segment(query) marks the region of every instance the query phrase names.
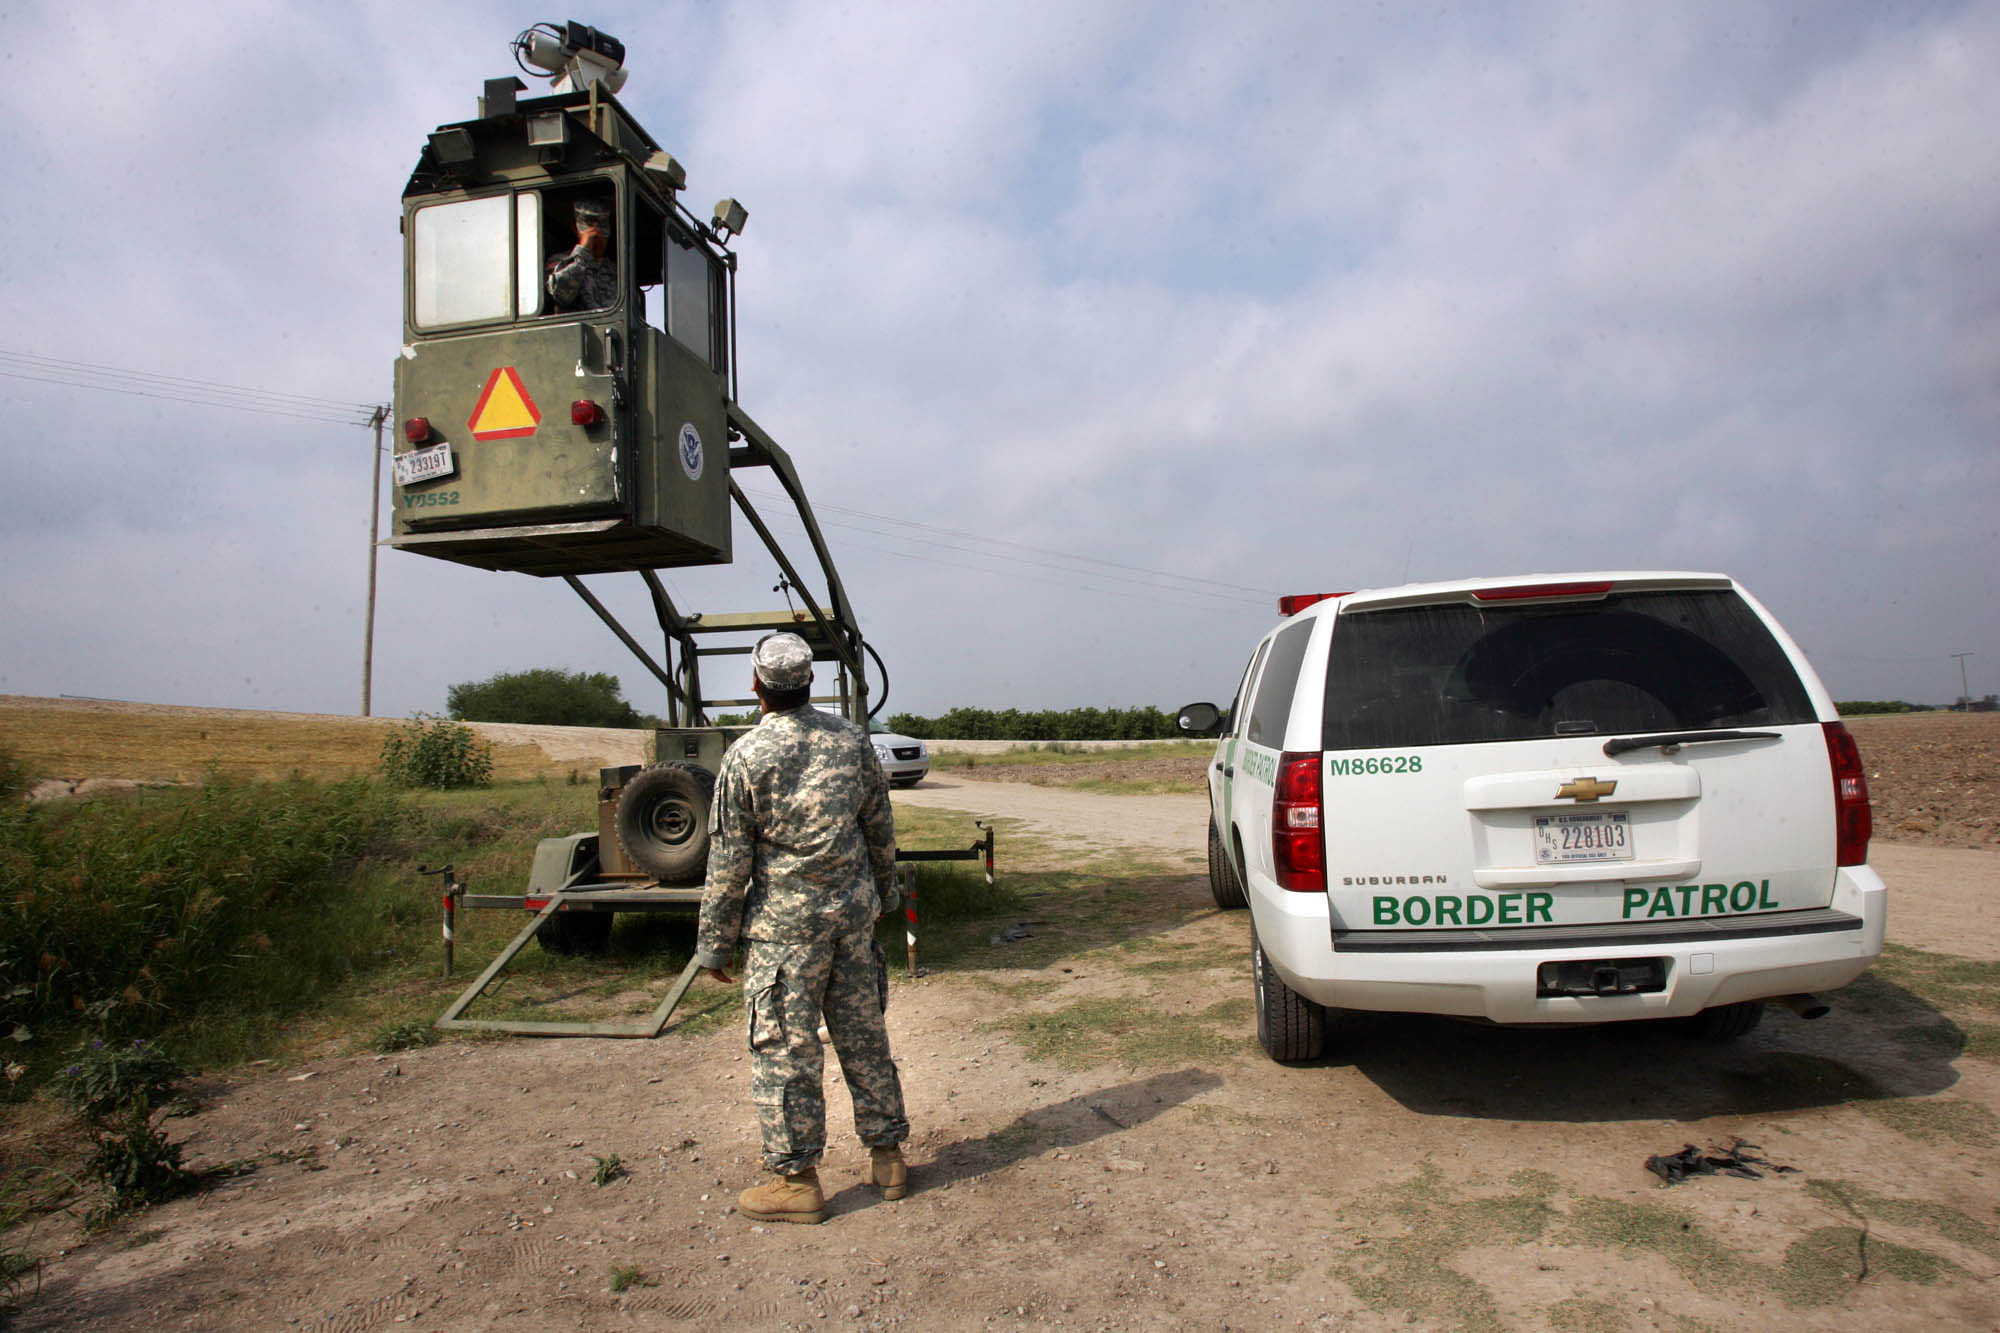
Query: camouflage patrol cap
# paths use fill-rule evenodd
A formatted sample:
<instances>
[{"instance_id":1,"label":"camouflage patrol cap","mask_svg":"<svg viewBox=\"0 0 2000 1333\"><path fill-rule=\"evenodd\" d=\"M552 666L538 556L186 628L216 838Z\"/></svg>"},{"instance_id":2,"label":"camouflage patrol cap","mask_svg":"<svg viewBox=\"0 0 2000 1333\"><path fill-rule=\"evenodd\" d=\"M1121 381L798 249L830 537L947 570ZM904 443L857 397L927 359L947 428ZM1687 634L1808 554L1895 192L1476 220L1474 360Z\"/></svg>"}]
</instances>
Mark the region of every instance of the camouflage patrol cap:
<instances>
[{"instance_id":1,"label":"camouflage patrol cap","mask_svg":"<svg viewBox=\"0 0 2000 1333\"><path fill-rule=\"evenodd\" d=\"M778 632L766 636L758 642L752 653L752 664L757 679L768 689L790 691L810 685L813 659L811 649L800 636L789 632Z\"/></svg>"},{"instance_id":2,"label":"camouflage patrol cap","mask_svg":"<svg viewBox=\"0 0 2000 1333\"><path fill-rule=\"evenodd\" d=\"M602 229L609 226L611 219L611 210L608 203L600 199L582 199L575 202L573 211L576 223L580 226L594 226Z\"/></svg>"}]
</instances>

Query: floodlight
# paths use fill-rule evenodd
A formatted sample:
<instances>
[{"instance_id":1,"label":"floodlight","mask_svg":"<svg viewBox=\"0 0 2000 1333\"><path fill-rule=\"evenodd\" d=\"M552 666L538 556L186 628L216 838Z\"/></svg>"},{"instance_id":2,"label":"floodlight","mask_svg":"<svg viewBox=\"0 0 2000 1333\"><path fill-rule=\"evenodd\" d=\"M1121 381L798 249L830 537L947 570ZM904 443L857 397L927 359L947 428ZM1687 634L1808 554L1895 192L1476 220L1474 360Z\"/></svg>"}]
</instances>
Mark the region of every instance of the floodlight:
<instances>
[{"instance_id":1,"label":"floodlight","mask_svg":"<svg viewBox=\"0 0 2000 1333\"><path fill-rule=\"evenodd\" d=\"M717 202L714 209L713 227L726 238L741 234L747 219L747 210L733 198L725 198Z\"/></svg>"}]
</instances>

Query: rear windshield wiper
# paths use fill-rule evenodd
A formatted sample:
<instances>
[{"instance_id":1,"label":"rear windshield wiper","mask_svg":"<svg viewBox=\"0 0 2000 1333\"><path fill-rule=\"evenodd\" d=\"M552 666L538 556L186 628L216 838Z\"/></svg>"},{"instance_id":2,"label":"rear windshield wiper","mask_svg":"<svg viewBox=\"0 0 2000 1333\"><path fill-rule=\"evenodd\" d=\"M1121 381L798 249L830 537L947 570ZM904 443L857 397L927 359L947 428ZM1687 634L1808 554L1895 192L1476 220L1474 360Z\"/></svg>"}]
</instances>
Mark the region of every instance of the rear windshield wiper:
<instances>
[{"instance_id":1,"label":"rear windshield wiper","mask_svg":"<svg viewBox=\"0 0 2000 1333\"><path fill-rule=\"evenodd\" d=\"M1711 730L1638 737L1624 737L1611 739L1604 744L1603 753L1608 757L1640 749L1658 747L1670 753L1688 744L1757 739L1779 739L1780 733L1767 731Z\"/></svg>"}]
</instances>

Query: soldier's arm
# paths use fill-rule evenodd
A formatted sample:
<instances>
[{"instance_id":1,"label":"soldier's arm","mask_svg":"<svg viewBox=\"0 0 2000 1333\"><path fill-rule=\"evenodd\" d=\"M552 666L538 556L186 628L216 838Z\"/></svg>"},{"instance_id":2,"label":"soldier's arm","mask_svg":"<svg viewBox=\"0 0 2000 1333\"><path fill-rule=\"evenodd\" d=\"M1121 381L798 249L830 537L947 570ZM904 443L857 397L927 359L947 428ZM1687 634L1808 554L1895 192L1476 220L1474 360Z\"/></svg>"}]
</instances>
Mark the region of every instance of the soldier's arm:
<instances>
[{"instance_id":1,"label":"soldier's arm","mask_svg":"<svg viewBox=\"0 0 2000 1333\"><path fill-rule=\"evenodd\" d=\"M745 902L754 864L754 829L747 790L728 762L724 762L712 800L710 818L710 843L705 892L701 903L695 960L705 969L725 968L740 936Z\"/></svg>"},{"instance_id":2,"label":"soldier's arm","mask_svg":"<svg viewBox=\"0 0 2000 1333\"><path fill-rule=\"evenodd\" d=\"M892 809L886 780L872 749L864 744L868 757L864 767L863 794L858 817L879 899L881 913L891 912L901 904L895 873L896 848Z\"/></svg>"},{"instance_id":3,"label":"soldier's arm","mask_svg":"<svg viewBox=\"0 0 2000 1333\"><path fill-rule=\"evenodd\" d=\"M567 303L575 301L581 289L586 266L592 257L588 248L580 244L567 254L552 260L547 279L547 290L558 302Z\"/></svg>"}]
</instances>

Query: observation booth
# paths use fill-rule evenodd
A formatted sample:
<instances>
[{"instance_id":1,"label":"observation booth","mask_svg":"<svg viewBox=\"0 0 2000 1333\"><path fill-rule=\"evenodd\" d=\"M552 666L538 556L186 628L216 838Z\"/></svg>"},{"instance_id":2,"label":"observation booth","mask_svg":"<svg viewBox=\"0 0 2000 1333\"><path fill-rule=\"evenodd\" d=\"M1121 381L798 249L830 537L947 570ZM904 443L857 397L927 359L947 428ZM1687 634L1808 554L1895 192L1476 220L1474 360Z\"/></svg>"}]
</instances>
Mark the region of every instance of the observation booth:
<instances>
[{"instance_id":1,"label":"observation booth","mask_svg":"<svg viewBox=\"0 0 2000 1333\"><path fill-rule=\"evenodd\" d=\"M617 40L574 22L535 25L512 44L522 72L554 74L554 92L532 97L515 77L487 80L476 117L434 129L403 192L404 313L402 346L395 365L394 548L478 568L565 579L667 688L670 724L706 726L708 707L754 705L754 700L703 698L700 659L750 648L705 638L792 629L837 667L837 694L817 696L857 722L867 715L866 646L789 457L736 404L733 239L746 224L744 208L725 198L705 220L682 205L685 171L614 97L626 74ZM785 611L695 615L674 606L655 571L731 562L733 507L743 514L783 571ZM819 565L818 596L731 478L740 467L768 467L797 508ZM578 580L581 575L637 570L647 581L667 644L657 662Z\"/></svg>"}]
</instances>

